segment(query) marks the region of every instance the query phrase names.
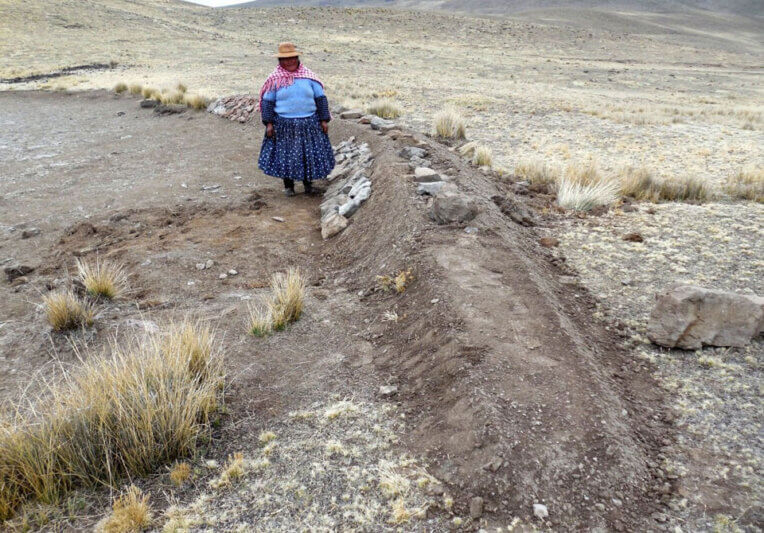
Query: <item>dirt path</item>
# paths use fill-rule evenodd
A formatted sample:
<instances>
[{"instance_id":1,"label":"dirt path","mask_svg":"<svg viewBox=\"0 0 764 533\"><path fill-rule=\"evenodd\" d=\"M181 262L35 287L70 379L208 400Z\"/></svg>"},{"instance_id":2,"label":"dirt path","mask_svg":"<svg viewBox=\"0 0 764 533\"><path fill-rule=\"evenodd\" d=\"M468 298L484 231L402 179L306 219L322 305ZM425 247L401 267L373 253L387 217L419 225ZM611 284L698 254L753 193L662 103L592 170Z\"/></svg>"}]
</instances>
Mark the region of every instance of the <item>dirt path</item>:
<instances>
[{"instance_id":1,"label":"dirt path","mask_svg":"<svg viewBox=\"0 0 764 533\"><path fill-rule=\"evenodd\" d=\"M562 271L540 250L532 233L513 224L490 199L501 191L492 179L474 170L442 146L425 141L433 163L479 202L481 212L468 234L463 227L437 227L426 215L426 201L417 197L398 152L403 143L339 119L331 125L334 144L352 135L371 146L376 159L372 174L373 193L343 233L326 243L319 237L317 197L284 198L276 181L254 170L261 130L193 112L161 118L137 107L137 100L96 93L72 95L1 93L0 168L2 255L35 268L24 284L1 284L2 305L0 396L12 399L36 372L56 374L54 361L77 364L67 338L50 334L35 303L49 287L60 285L75 256L113 256L128 265L134 290L126 301L101 307L93 330L75 338L98 349L110 336L128 334L163 319L191 313L213 323L223 343L229 380L228 416L207 455L222 460L230 452L245 450L253 465L252 483L235 493L206 494L204 482L177 498L221 511L206 525L228 530L243 522L287 530L297 526L393 528L397 502L425 510L411 529L442 529L453 518L472 528L507 525L515 518L542 525L533 515L533 504L545 504L550 512L545 525L564 530L591 529L641 530L663 527L650 516L660 511L659 449L668 436L660 399L644 364L631 360L605 328L589 316L594 304L584 289L561 283ZM246 306L263 291L272 272L298 265L310 279L305 317L286 332L259 341L246 334ZM400 472L415 472L402 454L407 451L445 485L426 490L420 469L404 485L420 487L392 497L377 490L389 462ZM402 295L378 290L375 276L411 269L415 279ZM259 433L277 427L283 454L266 455ZM376 397L382 384L397 384L400 393L391 401ZM346 424L330 424L338 401L350 415ZM280 476L254 471L266 458ZM146 481L155 492L167 490L165 478ZM310 505L296 497L303 485L312 496ZM22 230L37 227L42 235L21 239ZM482 498L484 513L469 513L476 498ZM196 265L209 259L214 267L198 271ZM318 420L314 426L300 426L300 419ZM287 501L279 511L272 501ZM233 268L238 274L219 278Z\"/></svg>"}]
</instances>

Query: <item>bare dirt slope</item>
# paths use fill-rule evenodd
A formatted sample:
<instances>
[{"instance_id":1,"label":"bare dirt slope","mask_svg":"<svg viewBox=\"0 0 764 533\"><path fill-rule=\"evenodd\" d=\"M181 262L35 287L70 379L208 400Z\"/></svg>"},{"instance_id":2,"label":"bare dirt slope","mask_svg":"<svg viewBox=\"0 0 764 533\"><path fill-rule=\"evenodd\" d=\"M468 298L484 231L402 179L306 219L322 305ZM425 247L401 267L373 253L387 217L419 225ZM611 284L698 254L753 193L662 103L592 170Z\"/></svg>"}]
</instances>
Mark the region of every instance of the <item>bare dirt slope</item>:
<instances>
[{"instance_id":1,"label":"bare dirt slope","mask_svg":"<svg viewBox=\"0 0 764 533\"><path fill-rule=\"evenodd\" d=\"M472 526L507 524L515 517L533 523L533 503L548 505L549 525L560 529L603 528L637 530L655 525L658 448L668 442L662 405L644 364L633 361L589 315L593 304L585 290L560 283L561 270L538 248L532 233L513 224L490 199L501 192L493 180L467 166L444 147L424 139L435 165L478 201L481 211L471 228L435 226L397 154L402 144L352 123L334 121L331 135L335 142L353 135L370 145L375 155L372 195L344 233L325 243L319 238L317 198L284 198L276 182L254 170L260 130L192 112L163 118L137 108L136 100L103 94L1 94L4 127L2 168L3 234L0 246L6 256L35 268L24 283L2 284L3 326L1 332L4 399L15 398L36 372L55 377L58 363L77 365L69 340L101 347L109 337L148 327L147 323L192 313L215 325L226 352L230 414L209 454L221 458L237 449L257 453L259 432L274 425L289 436L288 414L345 397L379 411L378 385L397 384L400 392L393 402L407 422L399 431L404 444L455 497L454 507L432 499L429 522L412 522L412 527L431 528L450 513L467 518L472 497L484 498L485 513ZM49 333L36 304L49 287L60 285L75 256L93 257L97 254L126 262L134 291L124 302L102 306L93 329L67 338ZM246 335L246 305L265 287L270 274L291 265L300 266L310 279L306 316L288 331L261 341ZM212 524L224 529L242 520L257 524L271 516L267 501L254 515L223 493L219 507L231 510ZM411 269L415 278L402 295L380 291L375 276ZM28 124L30 107L47 117L48 129ZM34 225L42 235L22 240L19 232ZM215 267L199 272L195 264L212 259ZM285 529L298 523L296 516L277 523ZM231 269L239 273L222 280L217 275ZM399 320L384 320L385 312L395 312ZM163 487L161 476L149 487Z\"/></svg>"}]
</instances>

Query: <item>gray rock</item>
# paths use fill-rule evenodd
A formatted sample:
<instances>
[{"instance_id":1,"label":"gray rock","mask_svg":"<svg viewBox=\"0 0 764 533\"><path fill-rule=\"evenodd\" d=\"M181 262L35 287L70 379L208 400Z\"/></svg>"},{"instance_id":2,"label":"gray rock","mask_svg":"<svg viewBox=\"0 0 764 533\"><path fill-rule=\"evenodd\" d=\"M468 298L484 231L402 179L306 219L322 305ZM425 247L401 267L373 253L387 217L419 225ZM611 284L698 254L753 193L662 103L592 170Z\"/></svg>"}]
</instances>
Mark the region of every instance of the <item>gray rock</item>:
<instances>
[{"instance_id":1,"label":"gray rock","mask_svg":"<svg viewBox=\"0 0 764 533\"><path fill-rule=\"evenodd\" d=\"M370 195L371 190L370 183L369 185L361 188L354 197L354 199L360 202L362 202L368 199Z\"/></svg>"},{"instance_id":2,"label":"gray rock","mask_svg":"<svg viewBox=\"0 0 764 533\"><path fill-rule=\"evenodd\" d=\"M213 260L209 259L205 262L205 268L209 269L210 268L215 264Z\"/></svg>"},{"instance_id":3,"label":"gray rock","mask_svg":"<svg viewBox=\"0 0 764 533\"><path fill-rule=\"evenodd\" d=\"M155 100L151 99L144 99L139 102L140 107L143 108L154 108L158 106L159 102Z\"/></svg>"},{"instance_id":4,"label":"gray rock","mask_svg":"<svg viewBox=\"0 0 764 533\"><path fill-rule=\"evenodd\" d=\"M476 496L471 499L470 504L470 516L473 520L477 520L482 516L483 512L484 502L482 497Z\"/></svg>"},{"instance_id":5,"label":"gray rock","mask_svg":"<svg viewBox=\"0 0 764 533\"><path fill-rule=\"evenodd\" d=\"M348 201L348 196L343 194L339 194L331 197L323 202L320 207L322 220L330 213L337 212L340 206Z\"/></svg>"},{"instance_id":6,"label":"gray rock","mask_svg":"<svg viewBox=\"0 0 764 533\"><path fill-rule=\"evenodd\" d=\"M205 263L196 263L195 268L200 271L205 269Z\"/></svg>"},{"instance_id":7,"label":"gray rock","mask_svg":"<svg viewBox=\"0 0 764 533\"><path fill-rule=\"evenodd\" d=\"M352 109L340 113L340 118L345 119L360 119L363 115L363 111L360 109Z\"/></svg>"},{"instance_id":8,"label":"gray rock","mask_svg":"<svg viewBox=\"0 0 764 533\"><path fill-rule=\"evenodd\" d=\"M370 120L370 125L373 130L387 131L396 127L396 125L394 122L383 119L377 116L373 116Z\"/></svg>"},{"instance_id":9,"label":"gray rock","mask_svg":"<svg viewBox=\"0 0 764 533\"><path fill-rule=\"evenodd\" d=\"M521 203L509 197L497 195L492 197L493 202L498 206L503 214L518 224L525 226L534 226L536 223L535 218L531 212Z\"/></svg>"},{"instance_id":10,"label":"gray rock","mask_svg":"<svg viewBox=\"0 0 764 533\"><path fill-rule=\"evenodd\" d=\"M415 156L410 159L409 164L409 168L414 170L418 167L428 167L431 165L431 161L427 159Z\"/></svg>"},{"instance_id":11,"label":"gray rock","mask_svg":"<svg viewBox=\"0 0 764 533\"><path fill-rule=\"evenodd\" d=\"M348 224L348 220L343 216L338 213L333 213L322 222L322 238L326 240L330 238L345 229Z\"/></svg>"},{"instance_id":12,"label":"gray rock","mask_svg":"<svg viewBox=\"0 0 764 533\"><path fill-rule=\"evenodd\" d=\"M357 211L361 204L361 200L356 199L352 199L347 202L339 207L338 211L339 215L341 215L346 218L350 217Z\"/></svg>"},{"instance_id":13,"label":"gray rock","mask_svg":"<svg viewBox=\"0 0 764 533\"><path fill-rule=\"evenodd\" d=\"M358 122L362 124L370 124L372 120L375 116L373 115L365 115L360 118Z\"/></svg>"},{"instance_id":14,"label":"gray rock","mask_svg":"<svg viewBox=\"0 0 764 533\"><path fill-rule=\"evenodd\" d=\"M184 113L188 109L187 106L180 104L158 104L154 109L154 113L162 115L171 114L177 114Z\"/></svg>"},{"instance_id":15,"label":"gray rock","mask_svg":"<svg viewBox=\"0 0 764 533\"><path fill-rule=\"evenodd\" d=\"M22 231L21 235L21 239L27 239L33 237L39 236L41 234L41 230L37 228L30 228Z\"/></svg>"},{"instance_id":16,"label":"gray rock","mask_svg":"<svg viewBox=\"0 0 764 533\"><path fill-rule=\"evenodd\" d=\"M421 181L434 181L439 179L439 174L434 170L428 167L415 167L414 172L415 178Z\"/></svg>"},{"instance_id":17,"label":"gray rock","mask_svg":"<svg viewBox=\"0 0 764 533\"><path fill-rule=\"evenodd\" d=\"M757 296L750 296L729 292L702 288L697 286L677 284L656 295L656 301L648 322L647 335L652 342L666 347L688 349L698 349L704 345L732 347L743 347L764 331L764 298Z\"/></svg>"},{"instance_id":18,"label":"gray rock","mask_svg":"<svg viewBox=\"0 0 764 533\"><path fill-rule=\"evenodd\" d=\"M428 195L435 196L442 188L446 183L442 181L436 181L432 182L418 183L417 192L420 195Z\"/></svg>"},{"instance_id":19,"label":"gray rock","mask_svg":"<svg viewBox=\"0 0 764 533\"><path fill-rule=\"evenodd\" d=\"M34 271L34 267L29 267L31 266L20 264L4 267L4 272L6 275L8 281L11 282Z\"/></svg>"},{"instance_id":20,"label":"gray rock","mask_svg":"<svg viewBox=\"0 0 764 533\"><path fill-rule=\"evenodd\" d=\"M443 187L432 203L430 214L431 218L438 224L447 224L455 222L462 223L474 219L478 212L477 206L473 200L462 194L450 183L450 187Z\"/></svg>"},{"instance_id":21,"label":"gray rock","mask_svg":"<svg viewBox=\"0 0 764 533\"><path fill-rule=\"evenodd\" d=\"M404 158L409 159L416 157L423 159L426 157L427 153L424 149L416 147L409 146L402 149L399 153L400 156Z\"/></svg>"},{"instance_id":22,"label":"gray rock","mask_svg":"<svg viewBox=\"0 0 764 533\"><path fill-rule=\"evenodd\" d=\"M384 385L379 387L379 395L384 398L392 397L398 393L398 387L395 385Z\"/></svg>"},{"instance_id":23,"label":"gray rock","mask_svg":"<svg viewBox=\"0 0 764 533\"><path fill-rule=\"evenodd\" d=\"M356 197L363 188L371 188L371 182L365 177L364 177L353 184L350 191L348 193L348 197L352 198Z\"/></svg>"},{"instance_id":24,"label":"gray rock","mask_svg":"<svg viewBox=\"0 0 764 533\"><path fill-rule=\"evenodd\" d=\"M533 514L538 518L543 520L549 516L548 510L546 505L540 504L533 504Z\"/></svg>"}]
</instances>

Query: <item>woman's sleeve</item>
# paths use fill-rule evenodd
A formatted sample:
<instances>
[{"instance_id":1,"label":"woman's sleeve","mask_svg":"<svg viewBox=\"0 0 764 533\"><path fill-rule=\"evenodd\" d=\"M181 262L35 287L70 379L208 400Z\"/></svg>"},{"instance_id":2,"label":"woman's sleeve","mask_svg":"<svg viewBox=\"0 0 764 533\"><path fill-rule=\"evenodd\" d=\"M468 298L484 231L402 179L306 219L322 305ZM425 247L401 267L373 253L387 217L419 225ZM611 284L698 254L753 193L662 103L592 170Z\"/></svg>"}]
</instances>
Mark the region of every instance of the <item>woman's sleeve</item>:
<instances>
[{"instance_id":1,"label":"woman's sleeve","mask_svg":"<svg viewBox=\"0 0 764 533\"><path fill-rule=\"evenodd\" d=\"M330 121L331 117L329 109L328 100L321 85L311 79L311 84L313 88L315 104L316 104L316 110L319 120L324 121Z\"/></svg>"},{"instance_id":2,"label":"woman's sleeve","mask_svg":"<svg viewBox=\"0 0 764 533\"><path fill-rule=\"evenodd\" d=\"M276 108L276 95L275 91L269 91L263 95L261 103L261 116L262 122L266 125L275 121L276 117L275 106Z\"/></svg>"}]
</instances>

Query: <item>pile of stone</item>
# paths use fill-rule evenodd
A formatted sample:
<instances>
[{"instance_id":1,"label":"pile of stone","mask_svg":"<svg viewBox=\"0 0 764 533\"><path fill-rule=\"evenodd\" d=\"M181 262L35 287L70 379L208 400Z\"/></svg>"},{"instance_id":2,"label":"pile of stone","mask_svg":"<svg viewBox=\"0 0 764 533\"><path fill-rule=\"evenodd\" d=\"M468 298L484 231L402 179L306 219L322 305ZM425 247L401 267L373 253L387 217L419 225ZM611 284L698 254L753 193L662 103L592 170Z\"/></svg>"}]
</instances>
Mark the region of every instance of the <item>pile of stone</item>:
<instances>
[{"instance_id":1,"label":"pile of stone","mask_svg":"<svg viewBox=\"0 0 764 533\"><path fill-rule=\"evenodd\" d=\"M395 122L370 114L366 114L360 109L340 110L340 118L352 120L357 119L359 123L370 125L373 130L385 132L395 129L397 126Z\"/></svg>"},{"instance_id":2,"label":"pile of stone","mask_svg":"<svg viewBox=\"0 0 764 533\"><path fill-rule=\"evenodd\" d=\"M330 183L324 195L324 199L320 207L321 213L322 237L328 239L345 229L348 224L348 219L356 213L364 201L368 199L371 193L371 182L368 176L368 170L374 162L368 143L359 144L355 142L355 137L351 137L334 147L336 166L327 179Z\"/></svg>"},{"instance_id":3,"label":"pile of stone","mask_svg":"<svg viewBox=\"0 0 764 533\"><path fill-rule=\"evenodd\" d=\"M257 105L258 97L252 95L244 94L242 95L234 95L217 99L208 105L207 111L230 120L245 123L253 121L259 122L260 118L260 114L257 110Z\"/></svg>"}]
</instances>

